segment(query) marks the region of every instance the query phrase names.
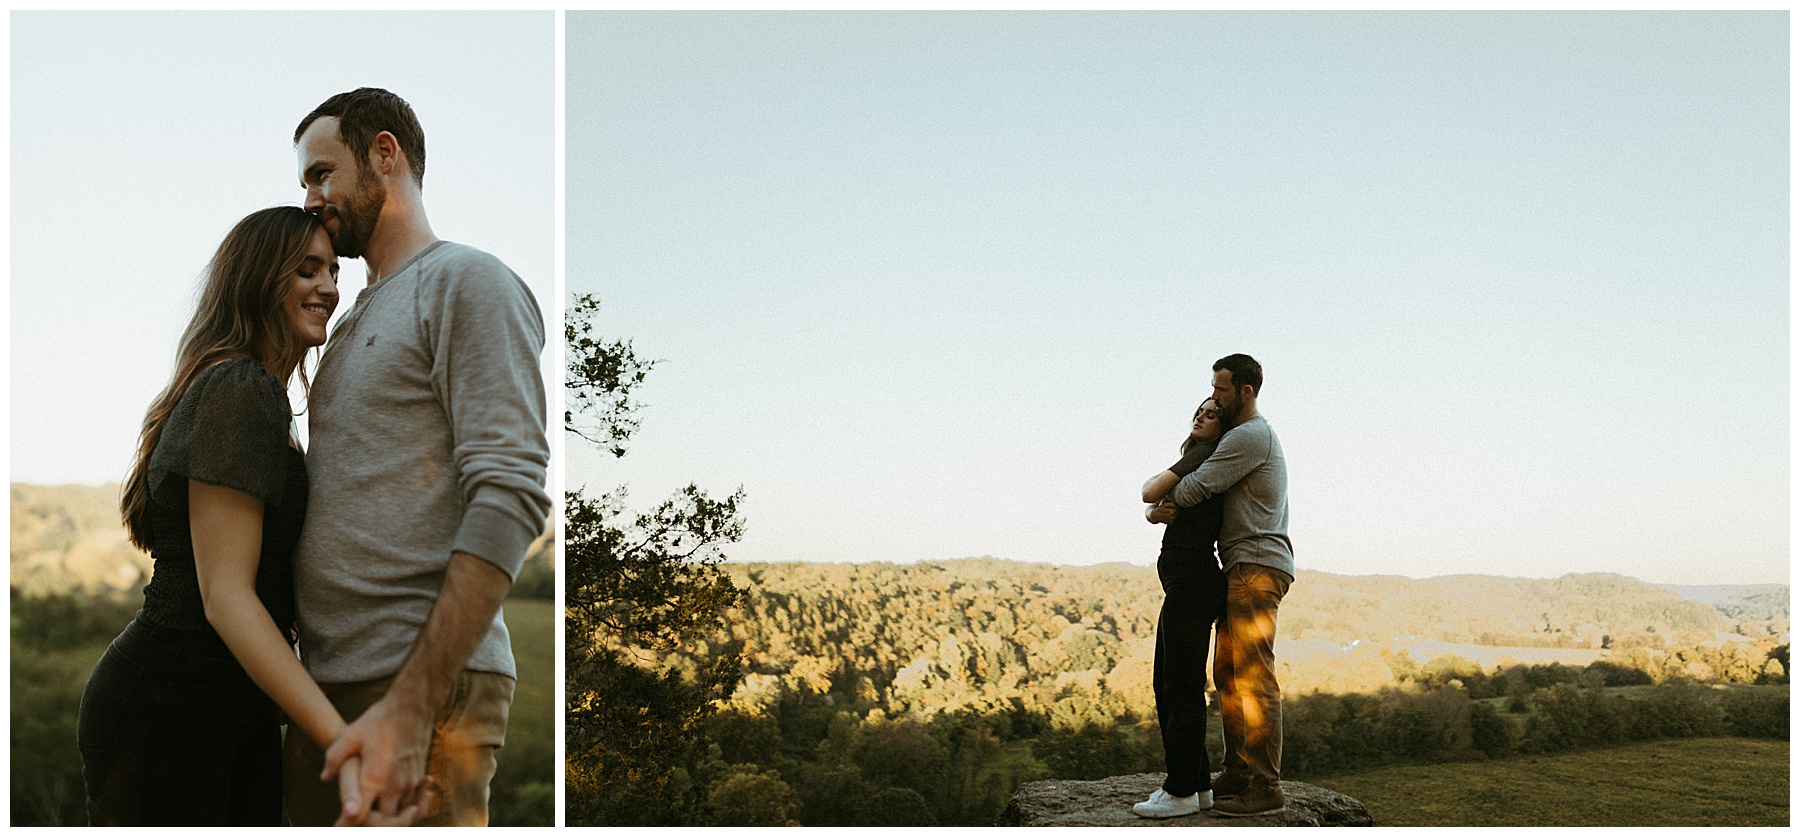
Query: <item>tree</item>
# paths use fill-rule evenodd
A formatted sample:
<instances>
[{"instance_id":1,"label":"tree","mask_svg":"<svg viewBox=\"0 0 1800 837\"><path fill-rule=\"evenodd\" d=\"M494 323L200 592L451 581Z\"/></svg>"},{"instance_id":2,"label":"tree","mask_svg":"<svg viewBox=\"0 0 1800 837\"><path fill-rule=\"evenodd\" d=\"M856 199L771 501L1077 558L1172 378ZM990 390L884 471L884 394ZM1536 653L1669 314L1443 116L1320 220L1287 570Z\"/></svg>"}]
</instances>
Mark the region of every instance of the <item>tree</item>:
<instances>
[{"instance_id":1,"label":"tree","mask_svg":"<svg viewBox=\"0 0 1800 837\"><path fill-rule=\"evenodd\" d=\"M623 486L596 497L574 490L565 497L565 677L568 697L566 738L568 822L573 825L687 825L703 807L703 791L690 781L703 722L741 681L740 661L736 655L714 655L682 667L661 664L723 624L723 616L743 595L719 567L722 545L739 540L743 526L738 511L743 489L720 501L691 484L647 513L629 512ZM564 326L568 361L566 431L621 457L638 423L633 392L656 362L638 359L629 341L599 339L593 333L599 299L580 295L570 309Z\"/></svg>"},{"instance_id":2,"label":"tree","mask_svg":"<svg viewBox=\"0 0 1800 837\"><path fill-rule=\"evenodd\" d=\"M728 826L798 826L802 803L792 788L773 770L762 771L747 767L730 772L707 796L714 824Z\"/></svg>"}]
</instances>

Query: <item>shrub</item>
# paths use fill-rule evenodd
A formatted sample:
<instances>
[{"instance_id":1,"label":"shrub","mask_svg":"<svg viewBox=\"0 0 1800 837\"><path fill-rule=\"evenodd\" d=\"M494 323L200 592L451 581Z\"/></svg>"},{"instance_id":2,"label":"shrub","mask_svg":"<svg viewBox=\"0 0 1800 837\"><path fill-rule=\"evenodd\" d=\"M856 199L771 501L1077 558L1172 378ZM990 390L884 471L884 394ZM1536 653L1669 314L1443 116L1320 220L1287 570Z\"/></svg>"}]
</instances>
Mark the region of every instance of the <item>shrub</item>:
<instances>
[{"instance_id":1,"label":"shrub","mask_svg":"<svg viewBox=\"0 0 1800 837\"><path fill-rule=\"evenodd\" d=\"M1600 676L1603 685L1610 687L1640 685L1651 685L1654 681L1650 674L1640 668L1624 665L1608 660L1599 660L1588 665L1586 670Z\"/></svg>"},{"instance_id":2,"label":"shrub","mask_svg":"<svg viewBox=\"0 0 1800 837\"><path fill-rule=\"evenodd\" d=\"M1758 687L1730 689L1721 696L1720 704L1725 716L1725 725L1730 734L1749 737L1788 739L1790 726L1789 705L1789 693L1787 688Z\"/></svg>"},{"instance_id":3,"label":"shrub","mask_svg":"<svg viewBox=\"0 0 1800 837\"><path fill-rule=\"evenodd\" d=\"M1526 752L1539 753L1555 752L1575 748L1587 743L1586 731L1589 720L1589 702L1580 690L1570 684L1558 684L1533 692L1526 700L1529 713L1521 749Z\"/></svg>"},{"instance_id":4,"label":"shrub","mask_svg":"<svg viewBox=\"0 0 1800 837\"><path fill-rule=\"evenodd\" d=\"M1639 729L1637 737L1641 739L1698 737L1718 735L1725 731L1718 710L1706 688L1689 684L1670 683L1646 691L1637 705L1643 710L1638 720Z\"/></svg>"},{"instance_id":5,"label":"shrub","mask_svg":"<svg viewBox=\"0 0 1800 837\"><path fill-rule=\"evenodd\" d=\"M1334 727L1344 713L1343 705L1336 695L1314 693L1285 700L1283 708L1283 736L1282 755L1284 769L1295 775L1315 775L1339 766L1336 752L1330 744Z\"/></svg>"},{"instance_id":6,"label":"shrub","mask_svg":"<svg viewBox=\"0 0 1800 837\"><path fill-rule=\"evenodd\" d=\"M1492 759L1510 754L1518 746L1513 739L1512 724L1488 703L1472 703L1469 710L1469 718L1472 746Z\"/></svg>"}]
</instances>

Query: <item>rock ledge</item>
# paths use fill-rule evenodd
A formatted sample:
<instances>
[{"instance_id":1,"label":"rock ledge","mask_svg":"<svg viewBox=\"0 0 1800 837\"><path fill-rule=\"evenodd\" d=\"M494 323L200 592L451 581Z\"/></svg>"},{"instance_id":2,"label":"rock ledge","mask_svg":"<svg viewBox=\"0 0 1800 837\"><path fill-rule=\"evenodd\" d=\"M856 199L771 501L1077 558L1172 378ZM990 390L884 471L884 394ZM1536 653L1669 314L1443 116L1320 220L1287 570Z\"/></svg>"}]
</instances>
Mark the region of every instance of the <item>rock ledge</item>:
<instances>
[{"instance_id":1,"label":"rock ledge","mask_svg":"<svg viewBox=\"0 0 1800 837\"><path fill-rule=\"evenodd\" d=\"M1148 773L1094 780L1045 780L1022 784L995 822L999 826L1177 826L1188 827L1271 826L1373 826L1373 820L1361 802L1340 793L1298 782L1284 781L1282 785L1287 801L1286 810L1275 815L1236 818L1216 817L1204 811L1188 816L1159 820L1141 818L1131 813L1130 806L1145 799L1162 783L1165 773Z\"/></svg>"}]
</instances>

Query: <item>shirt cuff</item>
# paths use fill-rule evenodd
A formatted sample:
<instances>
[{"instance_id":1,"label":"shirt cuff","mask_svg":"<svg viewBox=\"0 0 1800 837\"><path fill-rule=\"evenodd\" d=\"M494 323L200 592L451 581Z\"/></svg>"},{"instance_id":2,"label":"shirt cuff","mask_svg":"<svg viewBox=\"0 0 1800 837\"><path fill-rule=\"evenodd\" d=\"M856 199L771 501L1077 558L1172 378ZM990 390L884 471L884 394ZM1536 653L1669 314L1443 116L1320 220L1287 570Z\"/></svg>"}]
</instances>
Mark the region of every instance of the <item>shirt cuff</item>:
<instances>
[{"instance_id":1,"label":"shirt cuff","mask_svg":"<svg viewBox=\"0 0 1800 837\"><path fill-rule=\"evenodd\" d=\"M452 545L452 550L473 555L489 562L505 572L509 578L516 578L531 542L540 534L521 524L511 515L490 505L479 504L479 497L477 502L467 507Z\"/></svg>"}]
</instances>

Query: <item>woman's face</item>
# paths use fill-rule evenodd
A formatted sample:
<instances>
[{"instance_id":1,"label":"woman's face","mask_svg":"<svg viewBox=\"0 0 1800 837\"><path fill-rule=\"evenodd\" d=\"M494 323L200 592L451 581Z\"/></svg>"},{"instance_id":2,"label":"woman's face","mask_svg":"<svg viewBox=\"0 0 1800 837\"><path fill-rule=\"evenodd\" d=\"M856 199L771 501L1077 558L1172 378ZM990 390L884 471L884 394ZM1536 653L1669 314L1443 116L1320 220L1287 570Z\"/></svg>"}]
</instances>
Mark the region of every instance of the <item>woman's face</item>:
<instances>
[{"instance_id":1,"label":"woman's face","mask_svg":"<svg viewBox=\"0 0 1800 837\"><path fill-rule=\"evenodd\" d=\"M1200 441L1217 441L1222 435L1223 431L1221 415L1216 403L1208 398L1195 413L1192 424L1191 437Z\"/></svg>"},{"instance_id":2,"label":"woman's face","mask_svg":"<svg viewBox=\"0 0 1800 837\"><path fill-rule=\"evenodd\" d=\"M293 331L304 347L322 346L327 336L327 323L338 302L337 280L339 265L328 235L322 227L315 227L304 261L291 277L291 285L282 305Z\"/></svg>"}]
</instances>

